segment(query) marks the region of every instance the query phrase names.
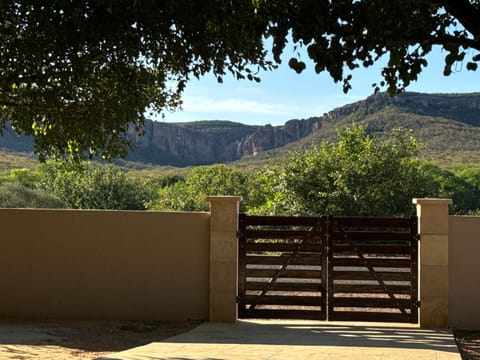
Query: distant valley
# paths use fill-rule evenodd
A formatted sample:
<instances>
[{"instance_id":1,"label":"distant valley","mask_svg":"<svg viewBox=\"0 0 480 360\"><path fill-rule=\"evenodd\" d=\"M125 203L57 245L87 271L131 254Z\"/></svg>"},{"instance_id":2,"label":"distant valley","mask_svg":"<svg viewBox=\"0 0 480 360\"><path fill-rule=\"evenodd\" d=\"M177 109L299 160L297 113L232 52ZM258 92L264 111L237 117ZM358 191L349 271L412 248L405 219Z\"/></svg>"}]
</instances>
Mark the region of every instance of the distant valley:
<instances>
[{"instance_id":1,"label":"distant valley","mask_svg":"<svg viewBox=\"0 0 480 360\"><path fill-rule=\"evenodd\" d=\"M325 140L335 140L335 128L357 124L364 124L370 134L382 135L398 127L412 130L412 134L423 147L422 158L448 163L480 161L480 93L464 94L425 94L408 92L392 98L385 94L377 94L360 101L335 109L319 117L289 120L283 126L253 126L227 121L200 121L184 123L169 123L147 120L145 124L145 133L142 137L131 131L134 148L129 155L128 160L146 164L175 166L179 167L238 161L260 161L267 158L281 157L289 151L305 148ZM0 149L12 152L23 152L30 153L34 150L32 138L16 136L12 131L7 129L0 138Z\"/></svg>"}]
</instances>

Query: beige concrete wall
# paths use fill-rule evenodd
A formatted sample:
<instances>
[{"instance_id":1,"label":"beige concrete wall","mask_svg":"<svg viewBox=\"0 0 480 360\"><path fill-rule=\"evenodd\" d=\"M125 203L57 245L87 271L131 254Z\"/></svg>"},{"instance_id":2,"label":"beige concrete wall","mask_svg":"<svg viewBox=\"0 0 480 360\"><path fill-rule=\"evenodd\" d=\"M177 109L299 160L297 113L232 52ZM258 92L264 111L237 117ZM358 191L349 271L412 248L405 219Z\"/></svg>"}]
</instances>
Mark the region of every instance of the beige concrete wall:
<instances>
[{"instance_id":1,"label":"beige concrete wall","mask_svg":"<svg viewBox=\"0 0 480 360\"><path fill-rule=\"evenodd\" d=\"M42 210L0 209L0 317L15 317L100 319L177 320L208 318L209 281L209 213L175 213L108 211Z\"/></svg>"},{"instance_id":2,"label":"beige concrete wall","mask_svg":"<svg viewBox=\"0 0 480 360\"><path fill-rule=\"evenodd\" d=\"M480 217L466 216L449 216L449 223L449 326L456 328L471 328L480 329Z\"/></svg>"}]
</instances>

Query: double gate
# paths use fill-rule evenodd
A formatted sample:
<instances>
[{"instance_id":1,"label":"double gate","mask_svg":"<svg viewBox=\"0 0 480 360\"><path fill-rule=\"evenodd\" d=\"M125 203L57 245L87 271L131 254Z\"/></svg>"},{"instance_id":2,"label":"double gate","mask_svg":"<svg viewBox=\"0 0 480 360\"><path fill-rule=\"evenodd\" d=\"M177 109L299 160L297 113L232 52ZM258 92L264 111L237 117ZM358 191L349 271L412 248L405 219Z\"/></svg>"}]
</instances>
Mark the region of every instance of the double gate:
<instances>
[{"instance_id":1,"label":"double gate","mask_svg":"<svg viewBox=\"0 0 480 360\"><path fill-rule=\"evenodd\" d=\"M417 218L359 218L324 216L320 217L285 217L251 216L241 214L239 220L239 291L238 302L240 318L285 318L331 320L403 322L418 323L418 245Z\"/></svg>"}]
</instances>

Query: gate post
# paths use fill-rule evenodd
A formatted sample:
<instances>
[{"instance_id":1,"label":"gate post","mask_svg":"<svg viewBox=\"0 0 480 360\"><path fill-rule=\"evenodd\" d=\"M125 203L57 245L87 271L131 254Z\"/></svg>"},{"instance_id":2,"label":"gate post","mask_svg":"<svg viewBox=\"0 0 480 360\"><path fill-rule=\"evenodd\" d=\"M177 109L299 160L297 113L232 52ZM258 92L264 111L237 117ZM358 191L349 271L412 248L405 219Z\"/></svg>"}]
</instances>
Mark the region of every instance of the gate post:
<instances>
[{"instance_id":1,"label":"gate post","mask_svg":"<svg viewBox=\"0 0 480 360\"><path fill-rule=\"evenodd\" d=\"M420 308L420 326L427 328L444 328L448 327L448 284L449 280L448 269L448 242L449 224L448 205L453 203L451 199L426 199L413 199L413 203L416 204L418 220L418 228L421 238L420 237L419 284Z\"/></svg>"},{"instance_id":2,"label":"gate post","mask_svg":"<svg viewBox=\"0 0 480 360\"><path fill-rule=\"evenodd\" d=\"M238 316L237 309L238 275L238 244L237 237L239 208L239 204L242 199L240 196L210 196L206 199L211 203L210 228L210 254L209 319L210 322L235 322Z\"/></svg>"}]
</instances>

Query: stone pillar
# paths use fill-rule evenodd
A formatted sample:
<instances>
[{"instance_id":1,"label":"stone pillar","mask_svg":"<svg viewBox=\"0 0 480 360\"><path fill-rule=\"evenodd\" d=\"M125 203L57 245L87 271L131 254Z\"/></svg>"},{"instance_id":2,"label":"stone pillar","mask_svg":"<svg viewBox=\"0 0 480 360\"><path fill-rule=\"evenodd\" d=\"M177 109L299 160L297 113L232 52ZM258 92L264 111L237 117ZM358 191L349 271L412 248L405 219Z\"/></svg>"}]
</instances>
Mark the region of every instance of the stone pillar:
<instances>
[{"instance_id":1,"label":"stone pillar","mask_svg":"<svg viewBox=\"0 0 480 360\"><path fill-rule=\"evenodd\" d=\"M210 234L210 267L209 314L209 322L235 322L238 316L236 299L238 292L238 245L237 236L238 224L239 204L242 198L238 196L211 196L207 198L211 205Z\"/></svg>"},{"instance_id":2,"label":"stone pillar","mask_svg":"<svg viewBox=\"0 0 480 360\"><path fill-rule=\"evenodd\" d=\"M453 203L451 199L413 199L413 203L416 204L420 237L419 284L420 310L420 326L424 328L444 328L448 327L448 285L449 281L448 264L448 244L449 224L448 205Z\"/></svg>"}]
</instances>

